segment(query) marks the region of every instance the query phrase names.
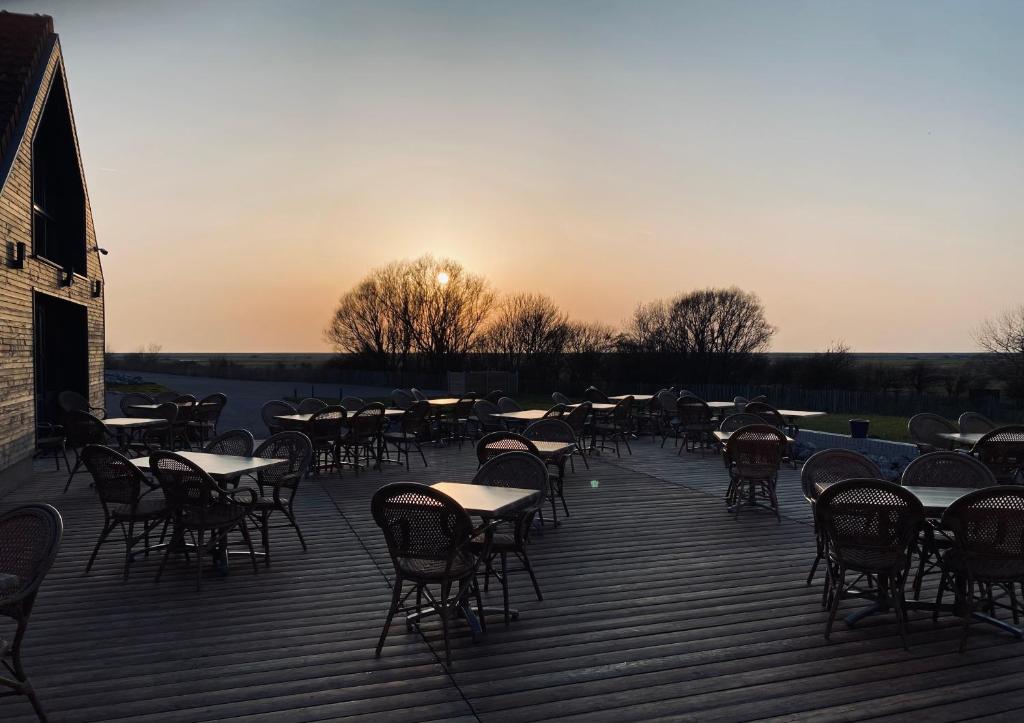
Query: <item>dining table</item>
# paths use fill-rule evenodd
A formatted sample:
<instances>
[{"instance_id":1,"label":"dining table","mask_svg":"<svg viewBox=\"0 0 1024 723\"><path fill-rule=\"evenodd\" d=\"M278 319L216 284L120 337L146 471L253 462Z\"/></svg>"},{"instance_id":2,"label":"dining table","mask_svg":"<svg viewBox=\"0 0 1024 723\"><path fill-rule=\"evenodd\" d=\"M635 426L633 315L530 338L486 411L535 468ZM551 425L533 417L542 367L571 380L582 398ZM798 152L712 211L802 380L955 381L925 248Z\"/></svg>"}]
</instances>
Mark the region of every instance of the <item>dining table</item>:
<instances>
[{"instance_id":1,"label":"dining table","mask_svg":"<svg viewBox=\"0 0 1024 723\"><path fill-rule=\"evenodd\" d=\"M538 420L544 418L548 410L538 409L528 409L524 410L518 410L507 412L492 413L490 416L508 421L521 422L529 422Z\"/></svg>"},{"instance_id":2,"label":"dining table","mask_svg":"<svg viewBox=\"0 0 1024 723\"><path fill-rule=\"evenodd\" d=\"M947 433L937 433L938 437L952 442L959 447L972 448L981 440L985 433L945 432Z\"/></svg>"},{"instance_id":3,"label":"dining table","mask_svg":"<svg viewBox=\"0 0 1024 723\"><path fill-rule=\"evenodd\" d=\"M251 457L188 451L174 452L191 462L215 479L228 480L268 467L288 463L289 459L273 458ZM140 457L132 460L134 465L141 469L150 470L150 457Z\"/></svg>"}]
</instances>

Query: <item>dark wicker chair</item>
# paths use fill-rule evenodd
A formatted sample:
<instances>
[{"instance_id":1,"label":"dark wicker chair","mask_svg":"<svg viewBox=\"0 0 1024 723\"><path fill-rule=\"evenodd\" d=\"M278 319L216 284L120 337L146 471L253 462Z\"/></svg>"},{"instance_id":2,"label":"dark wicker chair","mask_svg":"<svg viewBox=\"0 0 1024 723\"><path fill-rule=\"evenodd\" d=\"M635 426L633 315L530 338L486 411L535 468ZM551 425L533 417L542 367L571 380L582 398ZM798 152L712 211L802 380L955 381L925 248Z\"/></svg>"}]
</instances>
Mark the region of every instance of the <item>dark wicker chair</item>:
<instances>
[{"instance_id":1,"label":"dark wicker chair","mask_svg":"<svg viewBox=\"0 0 1024 723\"><path fill-rule=\"evenodd\" d=\"M572 401L566 395L559 392L554 392L551 396L552 400L555 404L559 404L563 405L568 406L572 405Z\"/></svg>"},{"instance_id":2,"label":"dark wicker chair","mask_svg":"<svg viewBox=\"0 0 1024 723\"><path fill-rule=\"evenodd\" d=\"M917 539L925 518L921 503L912 493L893 483L879 479L850 479L830 485L818 498L815 509L819 525L827 540L828 572L826 583L826 601L830 610L824 638L829 639L841 598L849 597L846 576L848 572L857 573L858 577L871 576L877 583L876 594L893 606L899 632L905 649L907 645L904 589Z\"/></svg>"},{"instance_id":3,"label":"dark wicker chair","mask_svg":"<svg viewBox=\"0 0 1024 723\"><path fill-rule=\"evenodd\" d=\"M410 389L412 395L416 400L423 401L427 401L428 397L420 390L414 387Z\"/></svg>"},{"instance_id":4,"label":"dark wicker chair","mask_svg":"<svg viewBox=\"0 0 1024 723\"><path fill-rule=\"evenodd\" d=\"M475 395L464 395L459 397L457 403L440 414L438 419L439 429L443 439L449 443L457 442L461 450L463 441L471 439L469 426L476 402ZM429 403L427 407L429 413Z\"/></svg>"},{"instance_id":5,"label":"dark wicker chair","mask_svg":"<svg viewBox=\"0 0 1024 723\"><path fill-rule=\"evenodd\" d=\"M937 619L944 591L953 591L963 607L962 614L963 623L960 652L965 652L972 616L976 609L975 588L979 590L983 606L989 614L994 614L997 607L1009 607L1015 624L1019 625L1024 608L1020 603L1024 598L1024 489L1018 486L998 485L975 491L958 499L947 508L941 519L941 525L952 532L954 539L953 547L942 557L942 572L933 619ZM993 586L1008 592L1009 606L997 602L993 595ZM1015 587L1020 588L1021 598L1017 596Z\"/></svg>"},{"instance_id":6,"label":"dark wicker chair","mask_svg":"<svg viewBox=\"0 0 1024 723\"><path fill-rule=\"evenodd\" d=\"M429 433L427 420L431 410L428 402L422 401L417 401L410 406L401 417L397 430L385 432L384 437L385 449L388 444L395 445L397 462L401 463L404 455L406 469L409 469L409 461L410 451L414 448L420 455L425 467L428 466L421 444L421 440L425 439Z\"/></svg>"},{"instance_id":7,"label":"dark wicker chair","mask_svg":"<svg viewBox=\"0 0 1024 723\"><path fill-rule=\"evenodd\" d=\"M476 454L480 467L492 458L511 451L519 451L528 452L540 458L539 452L533 442L522 435L512 432L504 430L490 433L481 438L476 445Z\"/></svg>"},{"instance_id":8,"label":"dark wicker chair","mask_svg":"<svg viewBox=\"0 0 1024 723\"><path fill-rule=\"evenodd\" d=\"M408 410L417 399L409 392L402 389L396 388L391 393L391 400L398 409Z\"/></svg>"},{"instance_id":9,"label":"dark wicker chair","mask_svg":"<svg viewBox=\"0 0 1024 723\"><path fill-rule=\"evenodd\" d=\"M227 535L237 529L248 547L254 572L258 571L255 554L246 523L246 517L256 501L257 496L253 490L245 488L231 492L220 487L212 478L193 462L172 452L158 451L150 456L150 469L165 497L172 534L156 576L159 582L171 552L185 548L187 535L192 532L196 538L197 591L202 589L203 558L208 546L226 555Z\"/></svg>"},{"instance_id":10,"label":"dark wicker chair","mask_svg":"<svg viewBox=\"0 0 1024 723\"><path fill-rule=\"evenodd\" d=\"M724 432L734 432L742 428L748 426L765 424L764 419L757 415L744 413L739 413L726 416L719 424L718 429Z\"/></svg>"},{"instance_id":11,"label":"dark wicker chair","mask_svg":"<svg viewBox=\"0 0 1024 723\"><path fill-rule=\"evenodd\" d=\"M106 410L102 407L95 407L90 405L88 400L82 395L76 392L70 391L63 391L58 394L57 400L58 406L62 414L65 414L72 411L77 411L89 413L101 419L106 418Z\"/></svg>"},{"instance_id":12,"label":"dark wicker chair","mask_svg":"<svg viewBox=\"0 0 1024 723\"><path fill-rule=\"evenodd\" d=\"M361 466L361 460L365 461L365 466L369 468L371 460L379 467L382 439L387 421L384 404L379 403L371 403L364 406L348 417L347 428L340 441L340 463L351 465L357 476Z\"/></svg>"},{"instance_id":13,"label":"dark wicker chair","mask_svg":"<svg viewBox=\"0 0 1024 723\"><path fill-rule=\"evenodd\" d=\"M220 417L228 400L226 395L222 393L215 393L205 397L195 406L193 417L187 424L193 435L199 444L203 445L218 434L218 425Z\"/></svg>"},{"instance_id":14,"label":"dark wicker chair","mask_svg":"<svg viewBox=\"0 0 1024 723\"><path fill-rule=\"evenodd\" d=\"M500 412L504 413L521 411L524 409L513 398L506 396L499 399L497 405Z\"/></svg>"},{"instance_id":15,"label":"dark wicker chair","mask_svg":"<svg viewBox=\"0 0 1024 723\"><path fill-rule=\"evenodd\" d=\"M131 408L136 405L148 405L156 403L152 396L138 392L132 392L122 395L119 401L119 407L123 416L137 418L144 418L149 416L149 412Z\"/></svg>"},{"instance_id":16,"label":"dark wicker chair","mask_svg":"<svg viewBox=\"0 0 1024 723\"><path fill-rule=\"evenodd\" d=\"M758 395L749 399L748 404L753 403L761 403L768 404L768 397L765 395Z\"/></svg>"},{"instance_id":17,"label":"dark wicker chair","mask_svg":"<svg viewBox=\"0 0 1024 723\"><path fill-rule=\"evenodd\" d=\"M150 413L150 417L164 420L166 424L143 428L128 446L133 453L140 455L147 455L158 449L172 450L182 447L188 447L187 434L187 427L177 424L180 409L178 405L172 402L165 402L159 404L156 410Z\"/></svg>"},{"instance_id":18,"label":"dark wicker chair","mask_svg":"<svg viewBox=\"0 0 1024 723\"><path fill-rule=\"evenodd\" d=\"M100 445L88 445L82 452L83 463L92 475L95 489L103 509L104 517L103 528L86 566L86 574L90 571L100 549L111 533L120 528L125 546L123 569L123 578L128 579L129 566L134 559L134 547L140 543L144 543L144 550L148 557L150 532L166 520L166 505L163 496L157 492L157 486L149 481L145 474L126 457L113 449Z\"/></svg>"},{"instance_id":19,"label":"dark wicker chair","mask_svg":"<svg viewBox=\"0 0 1024 723\"><path fill-rule=\"evenodd\" d=\"M301 400L297 406L297 413L302 414L311 414L328 406L327 403L320 399L311 397Z\"/></svg>"},{"instance_id":20,"label":"dark wicker chair","mask_svg":"<svg viewBox=\"0 0 1024 723\"><path fill-rule=\"evenodd\" d=\"M938 451L921 455L910 462L904 470L899 483L904 486L915 487L945 487L979 489L999 484L991 471L977 459L968 454L952 451ZM919 557L917 570L913 583L914 598L919 599L923 577L936 568L943 553L951 547L948 531L931 521L924 527L919 544Z\"/></svg>"},{"instance_id":21,"label":"dark wicker chair","mask_svg":"<svg viewBox=\"0 0 1024 723\"><path fill-rule=\"evenodd\" d=\"M270 435L275 434L283 430L281 423L274 418L278 416L292 415L298 413L297 409L287 401L281 400L271 400L264 404L261 410L261 418Z\"/></svg>"},{"instance_id":22,"label":"dark wicker chair","mask_svg":"<svg viewBox=\"0 0 1024 723\"><path fill-rule=\"evenodd\" d=\"M225 431L206 444L202 451L206 453L248 457L252 455L255 444L254 436L247 430L243 429Z\"/></svg>"},{"instance_id":23,"label":"dark wicker chair","mask_svg":"<svg viewBox=\"0 0 1024 723\"><path fill-rule=\"evenodd\" d=\"M754 414L760 417L764 423L768 424L784 431L788 426L784 417L774 407L764 402L752 401L745 405L743 412L747 414Z\"/></svg>"},{"instance_id":24,"label":"dark wicker chair","mask_svg":"<svg viewBox=\"0 0 1024 723\"><path fill-rule=\"evenodd\" d=\"M55 470L60 471L62 458L66 469L70 472L71 468L67 455L66 437L62 426L45 423L41 423L36 426L35 451L32 459L38 459L52 456L55 462Z\"/></svg>"},{"instance_id":25,"label":"dark wicker chair","mask_svg":"<svg viewBox=\"0 0 1024 723\"><path fill-rule=\"evenodd\" d=\"M313 413L306 428L313 448L312 472L316 475L336 468L340 474L340 441L345 431L345 427L348 416L347 412L341 405L330 405Z\"/></svg>"},{"instance_id":26,"label":"dark wicker chair","mask_svg":"<svg viewBox=\"0 0 1024 723\"><path fill-rule=\"evenodd\" d=\"M813 515L818 496L817 484L831 484L849 479L881 478L882 474L877 464L856 451L841 449L826 449L814 453L802 466L800 478L804 496L811 507ZM816 542L816 554L806 581L807 586L811 584L819 562L826 557L826 541L824 533L819 527L816 515L813 516Z\"/></svg>"},{"instance_id":27,"label":"dark wicker chair","mask_svg":"<svg viewBox=\"0 0 1024 723\"><path fill-rule=\"evenodd\" d=\"M564 416L569 409L564 404L556 404L544 412L542 419L553 418L560 418Z\"/></svg>"},{"instance_id":28,"label":"dark wicker chair","mask_svg":"<svg viewBox=\"0 0 1024 723\"><path fill-rule=\"evenodd\" d=\"M14 620L17 627L12 642L0 644L0 661L6 669L0 677L0 686L11 689L7 695L23 695L28 698L38 718L42 721L48 720L45 711L22 665L21 648L39 588L57 556L63 532L63 521L58 511L50 505L30 504L10 510L0 516L0 615Z\"/></svg>"},{"instance_id":29,"label":"dark wicker chair","mask_svg":"<svg viewBox=\"0 0 1024 723\"><path fill-rule=\"evenodd\" d=\"M270 529L293 528L304 550L308 550L294 512L294 502L299 486L308 473L312 462L313 448L311 441L305 434L295 431L285 431L272 436L263 442L254 453L255 457L266 459L287 459L289 463L263 467L258 470L256 477L259 495L248 515L260 528L265 564L270 565ZM286 518L286 522L275 527L271 525L271 519L279 514Z\"/></svg>"},{"instance_id":30,"label":"dark wicker chair","mask_svg":"<svg viewBox=\"0 0 1024 723\"><path fill-rule=\"evenodd\" d=\"M908 433L922 454L942 450L949 450L953 449L953 442L937 436L941 433L955 433L959 431L958 427L952 422L938 415L930 413L920 413L908 419Z\"/></svg>"},{"instance_id":31,"label":"dark wicker chair","mask_svg":"<svg viewBox=\"0 0 1024 723\"><path fill-rule=\"evenodd\" d=\"M481 433L486 434L492 432L506 430L506 426L503 420L494 416L502 411L495 404L490 402L485 399L476 401L473 406L474 414L480 427Z\"/></svg>"},{"instance_id":32,"label":"dark wicker chair","mask_svg":"<svg viewBox=\"0 0 1024 723\"><path fill-rule=\"evenodd\" d=\"M575 454L581 456L587 469L589 469L588 453L589 449L586 442L588 435L588 421L592 412L592 406L590 402L584 402L570 408L567 413L562 416L562 420L568 424L574 433L576 444Z\"/></svg>"},{"instance_id":33,"label":"dark wicker chair","mask_svg":"<svg viewBox=\"0 0 1024 723\"><path fill-rule=\"evenodd\" d=\"M74 462L70 469L64 493L69 489L72 479L82 466L81 452L86 446L95 444L102 445L113 440L102 420L87 411L71 410L64 413L63 426L66 439L66 447L72 450L74 457Z\"/></svg>"},{"instance_id":34,"label":"dark wicker chair","mask_svg":"<svg viewBox=\"0 0 1024 723\"><path fill-rule=\"evenodd\" d=\"M469 596L475 596L480 624L485 625L482 613L482 602L476 576L481 559L490 553L472 545L473 527L470 516L454 499L434 488L412 483L392 483L381 488L374 494L371 504L372 516L383 532L394 569L393 595L376 651L380 656L393 618L400 611L419 615L423 610L423 598L440 617L444 640L446 665L452 664L448 630L452 612L469 606ZM403 606L413 593L416 599L416 606L412 609ZM411 590L403 595L406 583L411 583Z\"/></svg>"},{"instance_id":35,"label":"dark wicker chair","mask_svg":"<svg viewBox=\"0 0 1024 723\"><path fill-rule=\"evenodd\" d=\"M506 395L504 391L500 389L496 389L489 392L484 398L484 400L496 406L499 400Z\"/></svg>"},{"instance_id":36,"label":"dark wicker chair","mask_svg":"<svg viewBox=\"0 0 1024 723\"><path fill-rule=\"evenodd\" d=\"M968 434L983 434L997 428L997 424L982 414L974 412L964 412L958 419L958 426L961 433Z\"/></svg>"},{"instance_id":37,"label":"dark wicker chair","mask_svg":"<svg viewBox=\"0 0 1024 723\"><path fill-rule=\"evenodd\" d=\"M188 427L196 418L196 411L198 404L198 399L193 395L187 394L177 396L173 403L178 407L178 414L174 424L175 428L175 437L184 437L187 444L188 442Z\"/></svg>"},{"instance_id":38,"label":"dark wicker chair","mask_svg":"<svg viewBox=\"0 0 1024 723\"><path fill-rule=\"evenodd\" d=\"M599 389L593 386L589 386L584 393L584 400L593 403L610 403L609 396Z\"/></svg>"},{"instance_id":39,"label":"dark wicker chair","mask_svg":"<svg viewBox=\"0 0 1024 723\"><path fill-rule=\"evenodd\" d=\"M560 500L566 516L570 516L564 492L564 482L565 466L567 461L571 462L576 450L576 435L568 423L561 419L553 418L547 418L533 422L523 431L523 436L533 442L541 441L563 443L570 445L566 452L553 456L545 456L541 457L547 465L553 468L554 472L550 475L549 486L545 496L550 502L552 510L553 524L558 525L557 509L556 502Z\"/></svg>"},{"instance_id":40,"label":"dark wicker chair","mask_svg":"<svg viewBox=\"0 0 1024 723\"><path fill-rule=\"evenodd\" d=\"M366 403L362 398L351 396L347 396L342 398L340 403L350 414L355 412L364 407Z\"/></svg>"},{"instance_id":41,"label":"dark wicker chair","mask_svg":"<svg viewBox=\"0 0 1024 723\"><path fill-rule=\"evenodd\" d=\"M617 457L620 456L620 443L625 444L628 454L632 454L629 439L632 432L632 408L634 400L632 396L628 396L616 403L607 419L600 419L591 425L594 439L594 448L605 450L614 450ZM614 443L613 447L606 444L610 440Z\"/></svg>"},{"instance_id":42,"label":"dark wicker chair","mask_svg":"<svg viewBox=\"0 0 1024 723\"><path fill-rule=\"evenodd\" d=\"M972 448L971 453L987 466L1001 484L1017 484L1020 480L1021 469L1024 464L1024 425L1003 426L986 433Z\"/></svg>"},{"instance_id":43,"label":"dark wicker chair","mask_svg":"<svg viewBox=\"0 0 1024 723\"><path fill-rule=\"evenodd\" d=\"M531 453L514 451L502 454L488 461L478 470L473 479L473 484L522 489L535 489L539 492L534 503L517 511L515 515L501 521L493 531L489 545L489 553L484 561L485 567L485 591L492 575L496 577L502 586L506 626L510 621L509 593L508 580L508 558L510 554L518 559L523 569L529 574L538 601L542 601L543 597L526 549L533 523L548 493L548 472L544 463ZM487 544L481 535L474 540L474 546L483 549ZM500 563L500 570L496 570L494 564L496 557Z\"/></svg>"},{"instance_id":44,"label":"dark wicker chair","mask_svg":"<svg viewBox=\"0 0 1024 723\"><path fill-rule=\"evenodd\" d=\"M716 444L711 433L717 429L718 425L713 418L713 411L704 400L694 396L680 396L677 400L677 408L673 426L680 437L679 454L685 449L694 452L699 445L702 451L708 447ZM665 436L661 443L664 445Z\"/></svg>"},{"instance_id":45,"label":"dark wicker chair","mask_svg":"<svg viewBox=\"0 0 1024 723\"><path fill-rule=\"evenodd\" d=\"M786 436L775 427L763 423L742 428L732 433L725 446L725 456L728 463L730 482L726 495L726 504L738 518L740 509L743 505L756 506L766 506L774 512L777 518L781 521L776 493L778 471L788 444Z\"/></svg>"}]
</instances>

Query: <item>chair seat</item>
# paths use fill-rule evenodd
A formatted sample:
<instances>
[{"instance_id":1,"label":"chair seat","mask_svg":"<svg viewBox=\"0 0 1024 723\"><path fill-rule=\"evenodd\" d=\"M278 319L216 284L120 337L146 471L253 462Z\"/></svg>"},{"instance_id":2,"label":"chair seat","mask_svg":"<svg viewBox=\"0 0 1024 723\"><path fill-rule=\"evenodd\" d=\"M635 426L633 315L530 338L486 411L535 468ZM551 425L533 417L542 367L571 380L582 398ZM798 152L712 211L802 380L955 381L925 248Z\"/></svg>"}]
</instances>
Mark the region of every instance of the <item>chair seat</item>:
<instances>
[{"instance_id":1,"label":"chair seat","mask_svg":"<svg viewBox=\"0 0 1024 723\"><path fill-rule=\"evenodd\" d=\"M409 558L397 557L398 568L403 575L413 580L424 581L439 581L445 577L454 578L462 578L469 574L475 569L477 558L468 552L459 552L446 574L447 560Z\"/></svg>"},{"instance_id":2,"label":"chair seat","mask_svg":"<svg viewBox=\"0 0 1024 723\"><path fill-rule=\"evenodd\" d=\"M943 558L945 566L956 573L965 573L969 564L972 576L975 580L993 582L1024 580L1024 559L997 558L977 556L967 556L960 550L952 549Z\"/></svg>"},{"instance_id":3,"label":"chair seat","mask_svg":"<svg viewBox=\"0 0 1024 723\"><path fill-rule=\"evenodd\" d=\"M197 527L202 523L205 528L221 528L231 526L243 519L245 510L239 506L215 505L204 509L202 515L197 511L188 511L182 518L182 522L189 527Z\"/></svg>"},{"instance_id":4,"label":"chair seat","mask_svg":"<svg viewBox=\"0 0 1024 723\"><path fill-rule=\"evenodd\" d=\"M142 520L151 519L163 516L166 511L165 499L158 497L153 499L147 498L140 499L134 507L128 504L115 505L111 507L111 514L115 519L132 520Z\"/></svg>"},{"instance_id":5,"label":"chair seat","mask_svg":"<svg viewBox=\"0 0 1024 723\"><path fill-rule=\"evenodd\" d=\"M384 439L388 441L417 441L417 435L413 433L399 432L389 432L384 434Z\"/></svg>"},{"instance_id":6,"label":"chair seat","mask_svg":"<svg viewBox=\"0 0 1024 723\"><path fill-rule=\"evenodd\" d=\"M512 551L518 549L516 542L514 531L510 529L504 529L500 528L492 535L491 546L492 552ZM484 533L479 533L470 541L474 548L482 548L485 544L486 537Z\"/></svg>"},{"instance_id":7,"label":"chair seat","mask_svg":"<svg viewBox=\"0 0 1024 723\"><path fill-rule=\"evenodd\" d=\"M840 556L841 560L847 568L855 571L869 573L884 574L901 570L905 567L907 558L906 554L900 551L881 550L870 548L847 548L842 549Z\"/></svg>"}]
</instances>

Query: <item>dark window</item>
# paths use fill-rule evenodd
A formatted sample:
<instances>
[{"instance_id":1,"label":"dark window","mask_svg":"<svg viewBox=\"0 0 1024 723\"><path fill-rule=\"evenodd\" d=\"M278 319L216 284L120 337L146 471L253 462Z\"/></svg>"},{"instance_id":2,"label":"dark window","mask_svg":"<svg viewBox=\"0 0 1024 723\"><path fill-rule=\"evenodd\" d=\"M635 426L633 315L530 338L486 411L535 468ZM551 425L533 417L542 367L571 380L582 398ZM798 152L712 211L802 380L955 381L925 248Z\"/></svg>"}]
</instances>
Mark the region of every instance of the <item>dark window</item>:
<instances>
[{"instance_id":1,"label":"dark window","mask_svg":"<svg viewBox=\"0 0 1024 723\"><path fill-rule=\"evenodd\" d=\"M70 115L62 75L58 72L54 77L48 99L33 141L33 253L57 263L62 267L86 276L85 201L83 183L78 164Z\"/></svg>"}]
</instances>

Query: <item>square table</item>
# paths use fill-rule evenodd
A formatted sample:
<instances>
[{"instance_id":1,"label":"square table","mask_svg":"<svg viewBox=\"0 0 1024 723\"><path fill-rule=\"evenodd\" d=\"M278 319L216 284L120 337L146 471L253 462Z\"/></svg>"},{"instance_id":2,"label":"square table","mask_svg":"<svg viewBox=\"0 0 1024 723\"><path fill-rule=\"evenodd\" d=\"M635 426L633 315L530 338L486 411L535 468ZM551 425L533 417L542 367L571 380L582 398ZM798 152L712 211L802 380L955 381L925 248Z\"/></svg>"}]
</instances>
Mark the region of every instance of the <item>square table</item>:
<instances>
[{"instance_id":1,"label":"square table","mask_svg":"<svg viewBox=\"0 0 1024 723\"><path fill-rule=\"evenodd\" d=\"M461 400L458 398L450 398L439 398L426 400L431 407L447 407L456 405Z\"/></svg>"},{"instance_id":2,"label":"square table","mask_svg":"<svg viewBox=\"0 0 1024 723\"><path fill-rule=\"evenodd\" d=\"M212 477L217 478L231 478L267 467L290 462L289 459L249 457L185 451L175 453L195 464ZM141 469L150 469L150 457L141 457L130 461Z\"/></svg>"},{"instance_id":3,"label":"square table","mask_svg":"<svg viewBox=\"0 0 1024 723\"><path fill-rule=\"evenodd\" d=\"M735 402L721 401L710 401L705 403L711 408L714 409L724 409L735 408L736 406Z\"/></svg>"},{"instance_id":4,"label":"square table","mask_svg":"<svg viewBox=\"0 0 1024 723\"><path fill-rule=\"evenodd\" d=\"M453 498L468 512L485 518L502 516L525 506L539 494L539 490L499 487L453 482L438 482L431 486L441 491Z\"/></svg>"},{"instance_id":5,"label":"square table","mask_svg":"<svg viewBox=\"0 0 1024 723\"><path fill-rule=\"evenodd\" d=\"M984 435L983 433L971 433L954 432L950 433L937 433L938 437L951 441L955 444L965 447L974 447Z\"/></svg>"},{"instance_id":6,"label":"square table","mask_svg":"<svg viewBox=\"0 0 1024 723\"><path fill-rule=\"evenodd\" d=\"M825 416L827 412L815 411L792 410L782 409L778 409L779 414L788 419L791 423L796 419L801 419Z\"/></svg>"},{"instance_id":7,"label":"square table","mask_svg":"<svg viewBox=\"0 0 1024 723\"><path fill-rule=\"evenodd\" d=\"M309 422L313 416L313 413L298 413L294 414L276 415L274 419L299 425L303 425ZM385 418L398 417L405 414L405 410L390 408L386 408L384 411ZM354 415L348 415L345 420L349 419Z\"/></svg>"},{"instance_id":8,"label":"square table","mask_svg":"<svg viewBox=\"0 0 1024 723\"><path fill-rule=\"evenodd\" d=\"M948 506L965 495L975 491L975 488L914 486L904 486L903 488L916 496L921 502L927 517L932 518L940 518ZM815 485L815 490L819 495L836 482L820 482Z\"/></svg>"},{"instance_id":9,"label":"square table","mask_svg":"<svg viewBox=\"0 0 1024 723\"><path fill-rule=\"evenodd\" d=\"M142 428L168 424L167 420L159 418L114 417L102 420L104 425L114 431Z\"/></svg>"},{"instance_id":10,"label":"square table","mask_svg":"<svg viewBox=\"0 0 1024 723\"><path fill-rule=\"evenodd\" d=\"M532 409L508 412L494 413L489 416L511 421L535 421L544 417L548 410Z\"/></svg>"},{"instance_id":11,"label":"square table","mask_svg":"<svg viewBox=\"0 0 1024 723\"><path fill-rule=\"evenodd\" d=\"M628 397L632 397L635 402L640 402L649 401L655 396L650 394L634 394L630 395L617 395L608 397L611 402L620 402Z\"/></svg>"}]
</instances>

